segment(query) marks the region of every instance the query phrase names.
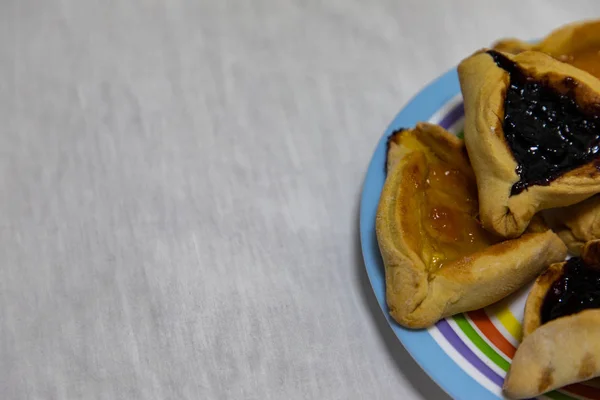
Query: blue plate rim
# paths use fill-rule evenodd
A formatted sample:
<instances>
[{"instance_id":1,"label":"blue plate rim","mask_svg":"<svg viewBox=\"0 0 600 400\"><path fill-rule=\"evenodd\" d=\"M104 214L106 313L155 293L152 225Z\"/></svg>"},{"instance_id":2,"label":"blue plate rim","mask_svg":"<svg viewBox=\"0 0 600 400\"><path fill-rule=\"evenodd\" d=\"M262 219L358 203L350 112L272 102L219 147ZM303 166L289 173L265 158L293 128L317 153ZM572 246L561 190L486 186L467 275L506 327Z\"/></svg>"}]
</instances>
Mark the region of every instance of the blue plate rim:
<instances>
[{"instance_id":1,"label":"blue plate rim","mask_svg":"<svg viewBox=\"0 0 600 400\"><path fill-rule=\"evenodd\" d=\"M432 82L410 100L389 125L379 142L371 159L363 185L359 212L360 216L359 225L362 253L368 277L379 305L394 333L420 367L447 393L455 399L479 399L483 400L500 398L484 387L468 374L444 351L427 330L410 330L402 327L393 321L389 315L385 299L385 288L383 266L375 233L375 217L380 195L385 179L384 165L388 138L392 132L402 127L411 127L420 121L427 121L448 102L460 92L457 70L453 68Z\"/></svg>"}]
</instances>

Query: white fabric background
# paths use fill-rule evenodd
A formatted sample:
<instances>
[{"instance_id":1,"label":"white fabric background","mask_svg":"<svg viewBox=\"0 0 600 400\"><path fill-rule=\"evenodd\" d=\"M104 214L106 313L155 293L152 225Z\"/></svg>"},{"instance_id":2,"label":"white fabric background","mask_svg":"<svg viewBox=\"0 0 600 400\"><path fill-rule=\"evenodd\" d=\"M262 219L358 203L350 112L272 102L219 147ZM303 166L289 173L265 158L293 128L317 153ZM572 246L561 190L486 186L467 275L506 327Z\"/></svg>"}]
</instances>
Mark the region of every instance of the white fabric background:
<instances>
[{"instance_id":1,"label":"white fabric background","mask_svg":"<svg viewBox=\"0 0 600 400\"><path fill-rule=\"evenodd\" d=\"M366 168L377 141L395 114L419 89L473 51L507 35L535 39L564 22L600 15L599 1L367 1L83 0L2 0L0 10L0 398L7 399L444 399L442 391L420 370L396 340L377 307L363 268L357 233L358 199Z\"/></svg>"}]
</instances>

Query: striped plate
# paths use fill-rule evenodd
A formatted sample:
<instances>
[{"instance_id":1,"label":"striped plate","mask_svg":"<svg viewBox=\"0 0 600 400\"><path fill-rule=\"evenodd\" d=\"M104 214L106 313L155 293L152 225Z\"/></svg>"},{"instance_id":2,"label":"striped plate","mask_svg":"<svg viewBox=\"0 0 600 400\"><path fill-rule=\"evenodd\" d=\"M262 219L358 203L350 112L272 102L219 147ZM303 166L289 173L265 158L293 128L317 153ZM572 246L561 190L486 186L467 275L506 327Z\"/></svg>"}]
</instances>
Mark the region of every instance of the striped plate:
<instances>
[{"instance_id":1,"label":"striped plate","mask_svg":"<svg viewBox=\"0 0 600 400\"><path fill-rule=\"evenodd\" d=\"M405 329L396 324L388 315L385 299L383 263L379 252L375 231L375 218L378 201L385 179L384 168L387 137L397 128L414 126L418 121L428 121L436 123L457 134L462 134L464 112L456 70L451 70L428 86L407 104L390 125L379 143L369 166L362 193L360 215L360 230L362 250L368 275L379 304L396 335L422 368L453 398L469 400L474 399L482 400L503 398L501 387L512 358L521 339L521 323L528 287L496 304L485 309L467 313L443 320L427 330L415 331ZM547 399L600 399L600 389L586 384L576 384L540 397Z\"/></svg>"}]
</instances>

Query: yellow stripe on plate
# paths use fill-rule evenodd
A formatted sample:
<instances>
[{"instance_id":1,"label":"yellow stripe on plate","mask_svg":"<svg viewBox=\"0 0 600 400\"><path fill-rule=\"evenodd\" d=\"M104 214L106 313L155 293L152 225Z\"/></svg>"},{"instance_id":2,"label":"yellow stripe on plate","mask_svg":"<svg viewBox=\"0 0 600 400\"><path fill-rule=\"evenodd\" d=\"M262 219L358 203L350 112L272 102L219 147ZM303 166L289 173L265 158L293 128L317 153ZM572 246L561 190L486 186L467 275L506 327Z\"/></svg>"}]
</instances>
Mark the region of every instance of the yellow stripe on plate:
<instances>
[{"instance_id":1,"label":"yellow stripe on plate","mask_svg":"<svg viewBox=\"0 0 600 400\"><path fill-rule=\"evenodd\" d=\"M508 307L504 306L498 307L494 307L492 306L490 311L499 321L509 334L519 342L522 340L522 328L521 324L514 316Z\"/></svg>"}]
</instances>

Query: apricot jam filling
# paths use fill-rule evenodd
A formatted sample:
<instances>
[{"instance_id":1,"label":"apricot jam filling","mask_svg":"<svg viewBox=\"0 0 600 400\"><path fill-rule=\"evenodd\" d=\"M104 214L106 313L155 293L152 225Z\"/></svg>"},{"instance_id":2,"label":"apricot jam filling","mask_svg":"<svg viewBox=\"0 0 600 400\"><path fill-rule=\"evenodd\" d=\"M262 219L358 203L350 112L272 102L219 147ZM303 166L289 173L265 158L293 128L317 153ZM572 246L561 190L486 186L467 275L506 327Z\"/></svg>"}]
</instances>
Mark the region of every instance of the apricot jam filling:
<instances>
[{"instance_id":1,"label":"apricot jam filling","mask_svg":"<svg viewBox=\"0 0 600 400\"><path fill-rule=\"evenodd\" d=\"M428 147L418 140L414 132L404 131L401 137L401 144L412 152L407 159L405 182L409 182L406 186L403 212L408 212L408 218L403 218L403 232L414 232L412 242L408 243L420 256L430 270L436 270L453 261L482 250L501 240L483 229L477 217L479 209L476 183L472 171L462 171L458 164L452 162L452 155L447 155L448 159L444 160L439 157ZM453 157L463 157L459 153Z\"/></svg>"}]
</instances>

